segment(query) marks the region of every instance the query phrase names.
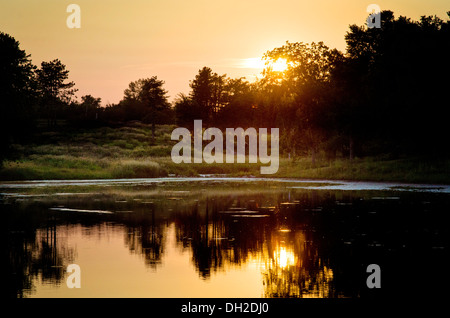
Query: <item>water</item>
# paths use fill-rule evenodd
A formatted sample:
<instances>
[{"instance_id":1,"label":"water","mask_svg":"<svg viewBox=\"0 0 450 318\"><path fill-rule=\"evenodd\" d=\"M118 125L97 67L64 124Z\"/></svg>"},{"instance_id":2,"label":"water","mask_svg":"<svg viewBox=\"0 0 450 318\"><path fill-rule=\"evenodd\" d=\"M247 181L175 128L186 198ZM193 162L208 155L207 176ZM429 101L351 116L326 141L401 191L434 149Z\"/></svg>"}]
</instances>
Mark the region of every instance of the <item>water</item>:
<instances>
[{"instance_id":1,"label":"water","mask_svg":"<svg viewBox=\"0 0 450 318\"><path fill-rule=\"evenodd\" d=\"M160 179L145 179L19 182L0 184L4 263L7 269L4 279L4 288L10 297L219 297L223 298L244 297L354 298L371 299L420 297L427 298L443 297L448 289L445 282L447 245L445 215L450 211L449 186L440 186L310 180L306 181L277 179L199 178L182 179L164 178ZM372 263L381 267L381 289L367 288L367 267ZM66 282L70 274L66 270L70 263L81 267L81 288L68 288Z\"/></svg>"}]
</instances>

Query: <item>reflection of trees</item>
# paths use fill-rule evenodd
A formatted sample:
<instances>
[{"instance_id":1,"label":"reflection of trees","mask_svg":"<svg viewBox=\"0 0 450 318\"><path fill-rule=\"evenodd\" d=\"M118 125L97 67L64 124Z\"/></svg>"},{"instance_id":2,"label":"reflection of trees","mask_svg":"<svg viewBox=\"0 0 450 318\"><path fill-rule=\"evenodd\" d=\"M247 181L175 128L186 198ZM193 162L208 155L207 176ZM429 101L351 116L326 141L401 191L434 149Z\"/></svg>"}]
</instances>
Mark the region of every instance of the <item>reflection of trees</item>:
<instances>
[{"instance_id":1,"label":"reflection of trees","mask_svg":"<svg viewBox=\"0 0 450 318\"><path fill-rule=\"evenodd\" d=\"M64 266L64 258L60 251L65 251L59 243L57 237L57 228L55 223L47 225L46 229L39 230L36 236L37 241L35 247L31 264L31 272L33 275L40 276L42 281L54 284L59 284L63 279L65 269Z\"/></svg>"},{"instance_id":2,"label":"reflection of trees","mask_svg":"<svg viewBox=\"0 0 450 318\"><path fill-rule=\"evenodd\" d=\"M320 256L317 247L313 242L307 239L307 232L299 230L294 232L272 232L271 240L267 242L268 246L268 252L265 258L265 264L263 272L266 297L328 297L332 296L332 289L330 285L333 278L333 271L324 264L324 260Z\"/></svg>"},{"instance_id":3,"label":"reflection of trees","mask_svg":"<svg viewBox=\"0 0 450 318\"><path fill-rule=\"evenodd\" d=\"M176 238L183 248L191 248L193 261L203 278L208 278L212 272L228 267L226 266L240 265L246 262L250 255L255 255L261 252L263 248L266 230L269 221L265 218L250 218L232 219L232 216L219 214L228 206L226 204L213 201L203 205L198 203L191 207L191 210L178 214L176 218Z\"/></svg>"},{"instance_id":4,"label":"reflection of trees","mask_svg":"<svg viewBox=\"0 0 450 318\"><path fill-rule=\"evenodd\" d=\"M125 222L128 227L128 231L125 236L125 243L132 252L144 256L145 264L156 270L157 265L161 263L162 253L163 255L164 240L162 224L156 222L155 217L156 210L155 206L151 205L148 210L135 214Z\"/></svg>"},{"instance_id":5,"label":"reflection of trees","mask_svg":"<svg viewBox=\"0 0 450 318\"><path fill-rule=\"evenodd\" d=\"M27 234L16 234L14 239L5 231L10 237L9 255L5 257L10 263L11 270L18 273L7 276L15 294L33 289L33 279L41 279L44 283L61 284L68 260L73 258L73 251L65 249L60 238L71 234L60 232L71 228L60 224L83 224L84 231L93 235L100 235L101 230L96 228L108 221L126 226L125 243L131 252L143 256L146 265L154 269L161 264L165 242L164 233L170 210L175 211L174 218L177 241L181 248L192 250L192 260L202 278L207 279L216 271L227 270L231 267L244 265L248 261L256 261L261 269L266 297L326 297L332 295L330 282L333 277L327 261L321 256L317 237L312 235L310 214L305 214L303 210L313 210L315 206L323 204L319 198L299 197L297 203L284 203L288 198L281 196L235 195L228 197L218 197L195 201L173 200L163 200L156 203L128 202L126 206L120 203L123 212L112 215L98 215L86 213L62 214L48 212L48 208L37 207L33 212L22 216L14 211L19 230ZM266 217L242 217L243 210L253 212L259 215L270 215ZM94 202L89 202L88 209L105 209L105 206L96 206ZM262 208L262 202L272 207Z\"/></svg>"},{"instance_id":6,"label":"reflection of trees","mask_svg":"<svg viewBox=\"0 0 450 318\"><path fill-rule=\"evenodd\" d=\"M32 288L32 278L29 272L29 268L32 258L32 253L35 237L27 235L29 233L11 232L9 233L5 231L4 233L5 238L2 243L7 245L2 250L2 258L3 268L7 269L6 280L6 288L2 289L6 291L8 297L13 298L20 297L20 298L24 297L25 291L29 292Z\"/></svg>"},{"instance_id":7,"label":"reflection of trees","mask_svg":"<svg viewBox=\"0 0 450 318\"><path fill-rule=\"evenodd\" d=\"M5 226L2 229L2 235L5 239L1 242L7 245L2 250L6 252L3 255L3 261L8 272L7 273L6 290L10 298L23 297L32 292L34 288L34 283L36 279L40 279L44 284L59 284L63 281L65 268L73 257L74 250L66 248L59 234L60 228L53 217L32 208L32 211L12 210L3 211L6 218ZM32 213L31 217L27 212Z\"/></svg>"},{"instance_id":8,"label":"reflection of trees","mask_svg":"<svg viewBox=\"0 0 450 318\"><path fill-rule=\"evenodd\" d=\"M191 247L193 254L193 260L200 273L203 278L209 278L211 270L215 271L224 265L224 260L226 252L228 248L228 242L225 238L224 228L222 223L214 216L210 216L209 208L205 206L205 210L202 215L199 211L198 203L193 206L191 210L184 213L179 214L176 219L176 235L177 241L181 242L183 247Z\"/></svg>"},{"instance_id":9,"label":"reflection of trees","mask_svg":"<svg viewBox=\"0 0 450 318\"><path fill-rule=\"evenodd\" d=\"M147 265L154 267L161 262L164 245L162 231L162 227L155 218L155 209L153 205L139 204L140 209L133 213L120 213L112 215L106 215L91 213L67 213L49 210L49 207L62 204L80 209L101 210L110 209L111 201L104 201L80 200L65 202L51 201L43 203L0 205L0 210L5 220L1 226L2 242L2 267L7 269L6 288L8 295L13 298L26 296L32 293L38 281L44 284L58 285L64 282L66 268L74 259L74 250L66 245L64 238L71 236L73 232L81 226L85 235L101 236L101 225L124 224L128 230L125 240L130 250L144 256ZM124 208L134 210L132 205ZM123 203L119 204L123 208Z\"/></svg>"},{"instance_id":10,"label":"reflection of trees","mask_svg":"<svg viewBox=\"0 0 450 318\"><path fill-rule=\"evenodd\" d=\"M448 203L430 209L435 219L425 218L420 205L413 212L410 201L369 199L361 199L351 193L300 191L291 195L227 194L195 199L164 199L156 203L136 201L120 204L121 212L104 215L95 215L88 213L49 213L47 207L38 206L24 208L0 206L5 222L1 223L2 245L2 261L7 269L6 290L11 297L22 297L31 293L38 279L45 283L61 284L66 266L73 257L73 250L67 249L63 238L71 235L74 228L83 227L83 233L98 236L104 235L101 227L118 225L120 230L125 229L125 242L130 251L142 256L147 266L156 269L161 263L164 253L166 226L173 221L175 225L176 241L180 249L191 251L192 261L202 279L207 279L215 272L246 265L250 262L257 265L261 273L265 297L364 297L367 264L381 262L392 264L391 256L396 255L398 262L390 266L392 275L405 263L405 259L413 259L417 265L416 255L434 255L442 250L431 250L430 246L443 246L441 234L443 223L437 213L447 209ZM248 210L264 215L269 217L250 217ZM422 257L421 263L425 269L430 258ZM105 206L91 206L90 209L105 209ZM387 278L390 272L384 271L383 276Z\"/></svg>"},{"instance_id":11,"label":"reflection of trees","mask_svg":"<svg viewBox=\"0 0 450 318\"><path fill-rule=\"evenodd\" d=\"M220 214L225 208L227 204L220 203L213 201L204 205L198 203L192 206L190 210L180 213L176 217L176 238L183 248L191 248L193 261L199 271L201 277L206 278L210 277L211 271L216 271L227 266L238 265L245 263L250 255L255 255L261 252L263 248L266 230L268 224L268 220L264 218L248 218L234 219L230 216Z\"/></svg>"},{"instance_id":12,"label":"reflection of trees","mask_svg":"<svg viewBox=\"0 0 450 318\"><path fill-rule=\"evenodd\" d=\"M284 202L278 205L276 221L276 227L271 233L270 237L267 241L267 251L264 257L264 268L263 272L266 297L331 297L333 293L331 283L333 279L333 273L319 249L319 239L315 237L311 228L314 211L320 211L322 207L313 193L312 197L302 197L294 202Z\"/></svg>"},{"instance_id":13,"label":"reflection of trees","mask_svg":"<svg viewBox=\"0 0 450 318\"><path fill-rule=\"evenodd\" d=\"M319 252L319 247L310 228L311 214L304 211L313 210L317 202L310 200L308 204L292 203L283 203L271 208L263 208L253 200L242 198L233 204L224 200L208 204L196 203L190 210L179 214L176 218L176 230L177 240L183 247L192 249L193 261L203 278L208 278L212 272L227 266L242 265L250 258L259 260L263 276L266 297L329 297L333 295L333 289L331 283L333 279L333 272ZM251 215L269 215L269 217L255 217Z\"/></svg>"}]
</instances>

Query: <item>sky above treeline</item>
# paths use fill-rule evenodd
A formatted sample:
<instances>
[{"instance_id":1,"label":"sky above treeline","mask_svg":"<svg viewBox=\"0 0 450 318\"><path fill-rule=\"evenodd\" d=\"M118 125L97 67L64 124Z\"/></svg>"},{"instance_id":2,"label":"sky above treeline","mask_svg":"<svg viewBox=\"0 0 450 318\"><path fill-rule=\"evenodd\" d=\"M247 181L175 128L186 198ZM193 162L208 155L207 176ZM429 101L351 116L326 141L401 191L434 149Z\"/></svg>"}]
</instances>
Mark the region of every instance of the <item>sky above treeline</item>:
<instances>
[{"instance_id":1,"label":"sky above treeline","mask_svg":"<svg viewBox=\"0 0 450 318\"><path fill-rule=\"evenodd\" d=\"M164 89L168 90L169 100L173 100L178 93L189 93L189 83L203 66L208 66L215 72L234 78L243 77L253 82L260 75L264 63L258 62L265 52L289 42L323 42L328 46L345 52L345 35L350 24L363 25L368 14L366 10L370 4L376 4L383 10L392 10L396 18L401 15L418 21L422 15L436 15L445 21L450 7L448 0L393 0L389 1L373 0L368 1L360 0L205 0L51 0L0 0L0 31L10 34L20 43L20 47L28 53L35 65L58 58L69 70L70 80L76 82L78 100L83 95L89 94L102 99L102 104L117 103L123 98L123 92L131 81L154 76L165 81ZM81 10L81 28L67 28L66 21L70 14L66 11L68 4L77 4Z\"/></svg>"}]
</instances>

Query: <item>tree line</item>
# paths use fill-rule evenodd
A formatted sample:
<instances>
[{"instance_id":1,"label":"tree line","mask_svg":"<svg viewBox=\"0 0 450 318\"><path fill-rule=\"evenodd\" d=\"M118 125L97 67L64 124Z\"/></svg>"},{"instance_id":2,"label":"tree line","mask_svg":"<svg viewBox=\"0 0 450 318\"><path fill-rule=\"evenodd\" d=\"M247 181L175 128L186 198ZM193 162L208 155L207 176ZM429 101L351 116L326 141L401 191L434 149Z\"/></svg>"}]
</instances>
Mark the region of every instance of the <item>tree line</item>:
<instances>
[{"instance_id":1,"label":"tree line","mask_svg":"<svg viewBox=\"0 0 450 318\"><path fill-rule=\"evenodd\" d=\"M33 65L29 55L19 48L19 43L9 35L0 32L1 63L0 67L1 141L2 154L7 153L8 145L26 138L35 127L38 119L50 128L56 128L60 119L75 127L84 127L123 123L136 119L152 125L154 134L156 124L174 124L190 128L195 119L202 119L204 126L223 128L230 127L280 127L280 149L282 154L291 156L310 155L313 161L320 152L330 158L389 154L394 156L409 155L435 157L448 156L446 117L449 100L448 96L450 65L448 54L450 47L450 10L446 21L434 16L422 16L418 22L402 16L395 18L392 11L381 11L381 28L351 25L345 36L346 52L330 48L322 42L315 43L289 42L264 54L266 67L257 81L251 83L244 78L232 78L216 73L209 67L203 67L189 84L189 94L179 94L173 103L169 103L163 81L154 76L133 81L124 91L123 99L118 103L101 107L101 99L88 95L82 96L80 102L75 99L75 83L68 81L68 71L59 59L42 63L39 68ZM288 66L285 71L277 71L270 65L282 58Z\"/></svg>"}]
</instances>

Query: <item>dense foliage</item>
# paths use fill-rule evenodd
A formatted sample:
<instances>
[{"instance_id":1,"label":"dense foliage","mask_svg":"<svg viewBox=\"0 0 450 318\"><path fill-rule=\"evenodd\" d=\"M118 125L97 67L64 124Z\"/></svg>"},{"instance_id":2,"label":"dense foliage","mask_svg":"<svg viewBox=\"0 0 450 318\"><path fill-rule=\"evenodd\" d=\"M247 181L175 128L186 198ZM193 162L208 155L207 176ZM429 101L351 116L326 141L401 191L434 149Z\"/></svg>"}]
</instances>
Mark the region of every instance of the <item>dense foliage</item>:
<instances>
[{"instance_id":1,"label":"dense foliage","mask_svg":"<svg viewBox=\"0 0 450 318\"><path fill-rule=\"evenodd\" d=\"M82 96L80 102L75 99L75 83L68 82L69 72L59 60L42 63L40 68L35 67L26 53L19 48L19 43L9 35L0 32L0 53L1 153L4 158L11 143L21 142L36 125L39 120L51 129L57 129L58 121L76 127L84 127L117 124L138 120L153 125L169 123L191 128L194 119L202 119L205 126L224 127L280 127L282 155L311 155L313 160L319 152L330 158L388 154L393 156L404 155L415 155L431 157L444 157L448 156L446 121L450 67L448 56L450 48L450 20L444 21L437 17L423 16L418 22L402 16L395 18L392 11L382 11L381 16L381 28L351 25L345 37L347 45L345 54L322 43L287 42L282 46L269 51L264 55L267 65L258 81L252 83L242 78L235 79L215 73L210 67L203 67L190 83L191 92L187 95L179 94L172 106L168 101L163 81L154 76L131 82L124 92L123 100L115 105L101 106L101 99L88 95ZM282 58L288 66L285 71L276 71L270 65Z\"/></svg>"}]
</instances>

